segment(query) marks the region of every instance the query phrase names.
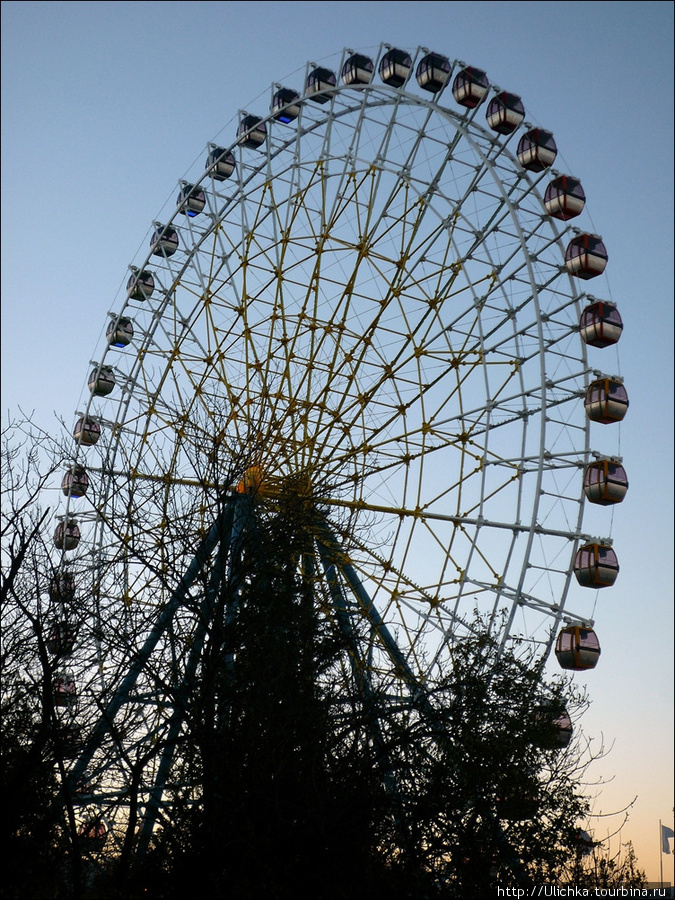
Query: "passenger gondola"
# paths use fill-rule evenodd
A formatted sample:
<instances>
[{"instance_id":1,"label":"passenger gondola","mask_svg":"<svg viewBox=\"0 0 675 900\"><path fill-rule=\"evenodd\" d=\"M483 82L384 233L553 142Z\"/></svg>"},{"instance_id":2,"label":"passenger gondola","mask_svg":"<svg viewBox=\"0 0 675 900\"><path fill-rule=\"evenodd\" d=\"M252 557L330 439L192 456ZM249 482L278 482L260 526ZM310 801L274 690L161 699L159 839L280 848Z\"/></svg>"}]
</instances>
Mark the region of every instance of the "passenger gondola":
<instances>
[{"instance_id":1,"label":"passenger gondola","mask_svg":"<svg viewBox=\"0 0 675 900\"><path fill-rule=\"evenodd\" d=\"M175 228L169 225L164 225L156 223L150 242L151 251L153 255L163 257L170 257L177 251L179 244L179 239Z\"/></svg>"},{"instance_id":2,"label":"passenger gondola","mask_svg":"<svg viewBox=\"0 0 675 900\"><path fill-rule=\"evenodd\" d=\"M154 278L151 272L146 270L140 271L136 268L132 266L131 271L132 273L127 282L127 295L129 299L144 301L150 299L154 291L155 285Z\"/></svg>"},{"instance_id":3,"label":"passenger gondola","mask_svg":"<svg viewBox=\"0 0 675 900\"><path fill-rule=\"evenodd\" d=\"M77 422L74 429L73 435L76 442L88 446L95 445L99 440L101 433L101 426L95 419L88 417L80 417Z\"/></svg>"},{"instance_id":4,"label":"passenger gondola","mask_svg":"<svg viewBox=\"0 0 675 900\"><path fill-rule=\"evenodd\" d=\"M110 394L114 388L116 383L114 371L112 367L108 366L97 366L90 374L88 386L94 396L106 396Z\"/></svg>"},{"instance_id":5,"label":"passenger gondola","mask_svg":"<svg viewBox=\"0 0 675 900\"><path fill-rule=\"evenodd\" d=\"M629 404L628 396L622 381L616 378L604 377L592 382L587 388L584 401L586 413L590 420L602 424L610 424L622 421L626 415Z\"/></svg>"},{"instance_id":6,"label":"passenger gondola","mask_svg":"<svg viewBox=\"0 0 675 900\"><path fill-rule=\"evenodd\" d=\"M564 221L571 219L581 214L585 205L585 193L579 180L571 176L562 175L553 179L547 187L544 197L544 205L547 213L554 218Z\"/></svg>"},{"instance_id":7,"label":"passenger gondola","mask_svg":"<svg viewBox=\"0 0 675 900\"><path fill-rule=\"evenodd\" d=\"M581 547L576 554L573 566L573 571L580 586L598 589L611 586L615 583L619 573L619 563L615 552L611 546L599 543L590 543Z\"/></svg>"},{"instance_id":8,"label":"passenger gondola","mask_svg":"<svg viewBox=\"0 0 675 900\"><path fill-rule=\"evenodd\" d=\"M320 67L314 67L306 78L305 89L308 98L314 101L323 104L327 103L331 98L332 94L332 89L336 87L337 81L335 73L326 68Z\"/></svg>"},{"instance_id":9,"label":"passenger gondola","mask_svg":"<svg viewBox=\"0 0 675 900\"><path fill-rule=\"evenodd\" d=\"M75 520L71 519L58 523L54 533L54 544L56 548L62 552L71 551L77 548L81 535L80 530Z\"/></svg>"},{"instance_id":10,"label":"passenger gondola","mask_svg":"<svg viewBox=\"0 0 675 900\"><path fill-rule=\"evenodd\" d=\"M605 506L612 505L622 502L628 490L628 481L625 469L620 464L608 459L602 459L590 463L585 467L583 479L583 488L586 498L592 503Z\"/></svg>"},{"instance_id":11,"label":"passenger gondola","mask_svg":"<svg viewBox=\"0 0 675 900\"><path fill-rule=\"evenodd\" d=\"M218 147L213 146L209 152L206 159L205 168L215 180L220 181L227 180L234 172L236 165L235 158L231 151Z\"/></svg>"},{"instance_id":12,"label":"passenger gondola","mask_svg":"<svg viewBox=\"0 0 675 900\"><path fill-rule=\"evenodd\" d=\"M600 237L594 234L584 233L572 239L568 245L565 255L565 264L569 273L579 278L586 280L599 276L604 272L608 259L608 254L605 246Z\"/></svg>"},{"instance_id":13,"label":"passenger gondola","mask_svg":"<svg viewBox=\"0 0 675 900\"><path fill-rule=\"evenodd\" d=\"M468 109L474 109L484 100L489 88L489 82L485 72L474 67L464 66L455 77L452 87L452 93L456 102Z\"/></svg>"},{"instance_id":14,"label":"passenger gondola","mask_svg":"<svg viewBox=\"0 0 675 900\"><path fill-rule=\"evenodd\" d=\"M422 89L435 94L441 91L445 86L450 78L451 68L450 62L448 58L436 53L428 53L419 61L416 71L416 78L419 85Z\"/></svg>"},{"instance_id":15,"label":"passenger gondola","mask_svg":"<svg viewBox=\"0 0 675 900\"><path fill-rule=\"evenodd\" d=\"M86 495L89 485L89 479L85 468L79 465L73 465L64 473L61 484L63 495L75 498L80 498Z\"/></svg>"},{"instance_id":16,"label":"passenger gondola","mask_svg":"<svg viewBox=\"0 0 675 900\"><path fill-rule=\"evenodd\" d=\"M517 157L521 165L529 171L540 172L552 166L557 156L557 147L551 132L538 128L530 130L520 139L517 150Z\"/></svg>"},{"instance_id":17,"label":"passenger gondola","mask_svg":"<svg viewBox=\"0 0 675 900\"><path fill-rule=\"evenodd\" d=\"M244 147L252 149L258 149L265 143L267 134L267 128L262 118L254 115L244 115L240 121L237 132L237 143Z\"/></svg>"},{"instance_id":18,"label":"passenger gondola","mask_svg":"<svg viewBox=\"0 0 675 900\"><path fill-rule=\"evenodd\" d=\"M277 90L273 96L271 107L271 112L274 119L283 123L288 124L297 119L301 110L299 93L291 89L282 87Z\"/></svg>"},{"instance_id":19,"label":"passenger gondola","mask_svg":"<svg viewBox=\"0 0 675 900\"><path fill-rule=\"evenodd\" d=\"M617 308L613 303L606 301L595 301L587 306L581 313L579 325L580 335L587 345L602 349L617 343L622 335L623 323Z\"/></svg>"},{"instance_id":20,"label":"passenger gondola","mask_svg":"<svg viewBox=\"0 0 675 900\"><path fill-rule=\"evenodd\" d=\"M356 53L349 56L343 65L341 75L343 83L350 86L366 85L371 83L374 70L374 63L369 57Z\"/></svg>"},{"instance_id":21,"label":"passenger gondola","mask_svg":"<svg viewBox=\"0 0 675 900\"><path fill-rule=\"evenodd\" d=\"M130 344L134 335L134 330L132 322L130 318L121 316L110 320L106 330L106 338L109 345L118 348L122 348Z\"/></svg>"},{"instance_id":22,"label":"passenger gondola","mask_svg":"<svg viewBox=\"0 0 675 900\"><path fill-rule=\"evenodd\" d=\"M206 203L206 196L204 191L199 187L186 182L183 182L177 198L177 206L180 212L189 217L193 218L200 214L204 210Z\"/></svg>"},{"instance_id":23,"label":"passenger gondola","mask_svg":"<svg viewBox=\"0 0 675 900\"><path fill-rule=\"evenodd\" d=\"M572 626L561 629L556 640L555 651L556 657L561 667L566 670L579 671L591 670L597 665L601 652L600 644L596 634L593 629L580 626Z\"/></svg>"},{"instance_id":24,"label":"passenger gondola","mask_svg":"<svg viewBox=\"0 0 675 900\"><path fill-rule=\"evenodd\" d=\"M486 113L486 120L489 128L502 135L509 135L521 124L525 116L525 111L520 98L514 94L503 91L494 96L489 102Z\"/></svg>"},{"instance_id":25,"label":"passenger gondola","mask_svg":"<svg viewBox=\"0 0 675 900\"><path fill-rule=\"evenodd\" d=\"M392 48L385 53L381 59L378 70L381 80L386 84L397 88L403 86L408 79L412 66L412 60L409 54L405 51L396 48Z\"/></svg>"}]
</instances>

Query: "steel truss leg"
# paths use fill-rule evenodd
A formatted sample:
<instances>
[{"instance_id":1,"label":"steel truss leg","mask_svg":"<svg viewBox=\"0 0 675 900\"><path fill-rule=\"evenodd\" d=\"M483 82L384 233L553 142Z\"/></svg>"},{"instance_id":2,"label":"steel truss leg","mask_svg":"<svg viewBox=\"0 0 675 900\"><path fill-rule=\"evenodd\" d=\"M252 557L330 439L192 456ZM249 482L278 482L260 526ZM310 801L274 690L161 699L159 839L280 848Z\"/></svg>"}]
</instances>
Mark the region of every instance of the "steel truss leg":
<instances>
[{"instance_id":1,"label":"steel truss leg","mask_svg":"<svg viewBox=\"0 0 675 900\"><path fill-rule=\"evenodd\" d=\"M223 555L223 549L230 543L236 503L228 497L221 512L201 544L169 601L162 610L141 648L132 659L129 670L108 705L102 712L74 766L70 776L71 787L77 785L107 734L112 731L116 717L122 707L130 701L130 696L140 675L163 634L168 630L176 614L185 603L187 595L195 580L208 564L216 547L220 545L219 557ZM212 604L219 589L222 569L217 564L212 571L208 589L202 604L194 640L180 684L173 687L175 709L170 719L164 748L157 775L146 810L146 822L151 831L154 826L166 777L173 757L173 751L183 715L182 704L193 682L209 623ZM142 833L145 847L149 838L145 824Z\"/></svg>"}]
</instances>

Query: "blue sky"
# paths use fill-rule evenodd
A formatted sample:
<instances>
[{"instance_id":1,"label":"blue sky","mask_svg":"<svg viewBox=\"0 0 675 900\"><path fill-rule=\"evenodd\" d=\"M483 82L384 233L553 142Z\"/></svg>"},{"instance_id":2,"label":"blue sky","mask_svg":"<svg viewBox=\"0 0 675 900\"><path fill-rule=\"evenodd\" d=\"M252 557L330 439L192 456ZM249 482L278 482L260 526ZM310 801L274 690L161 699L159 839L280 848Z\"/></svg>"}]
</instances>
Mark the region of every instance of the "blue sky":
<instances>
[{"instance_id":1,"label":"blue sky","mask_svg":"<svg viewBox=\"0 0 675 900\"><path fill-rule=\"evenodd\" d=\"M587 223L602 236L611 257L601 291L618 303L626 326L618 354L608 366L623 374L631 403L619 440L631 486L626 501L614 512L612 534L622 568L617 585L599 599L597 619L604 652L597 670L582 678L594 702L584 724L586 733L612 750L594 769L595 778L611 779L596 801L595 812L606 814L638 798L620 838L633 841L641 864L653 880L659 878L658 819L672 825L672 684L673 536L672 532L673 138L673 5L669 2L430 2L292 3L190 2L2 2L2 411L33 410L40 425L56 428L55 413L70 422L80 400L101 333L132 261L147 243L149 227L167 203L171 208L179 181L212 140L233 141L238 110L266 110L271 82L300 86L306 60L319 63L349 47L373 54L382 41L412 49L420 45L484 69L493 83L522 96L530 120L554 131L560 154L558 168L581 177L587 197ZM600 838L618 821L602 818L593 823Z\"/></svg>"}]
</instances>

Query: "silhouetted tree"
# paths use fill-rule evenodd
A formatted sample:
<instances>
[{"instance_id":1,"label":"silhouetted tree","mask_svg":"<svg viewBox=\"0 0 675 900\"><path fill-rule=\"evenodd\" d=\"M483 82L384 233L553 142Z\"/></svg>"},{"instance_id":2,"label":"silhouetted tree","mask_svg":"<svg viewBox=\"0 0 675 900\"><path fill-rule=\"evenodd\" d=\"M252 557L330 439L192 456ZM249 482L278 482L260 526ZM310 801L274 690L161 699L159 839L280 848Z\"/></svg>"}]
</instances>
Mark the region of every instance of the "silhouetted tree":
<instances>
[{"instance_id":1,"label":"silhouetted tree","mask_svg":"<svg viewBox=\"0 0 675 900\"><path fill-rule=\"evenodd\" d=\"M444 672L428 686L429 708L409 717L402 727L396 720L388 735L404 795L403 807L414 848L416 866L434 874L435 881L444 886L445 896L474 897L488 894L498 886L552 882L575 851L577 826L588 814L588 802L582 791L583 773L591 758L578 740L562 746L568 735L559 728L564 708L577 719L587 701L563 679L546 684L535 661L524 648L502 649L477 618L472 634L453 646Z\"/></svg>"},{"instance_id":2,"label":"silhouetted tree","mask_svg":"<svg viewBox=\"0 0 675 900\"><path fill-rule=\"evenodd\" d=\"M584 831L578 834L577 852L574 858L570 859L560 883L573 885L580 888L596 889L619 888L646 888L647 880L645 872L639 868L632 841L621 845L616 853L612 854L607 843L601 841L595 842Z\"/></svg>"},{"instance_id":3,"label":"silhouetted tree","mask_svg":"<svg viewBox=\"0 0 675 900\"><path fill-rule=\"evenodd\" d=\"M305 892L315 897L353 897L368 884L381 886L393 877L390 864L379 851L381 824L390 814L377 754L367 731L367 711L354 686L344 691L351 680L347 642L336 621L321 610L317 576L309 562L313 555L312 507L299 496L278 499L271 514L257 516L253 502L237 563L229 580L223 581L195 691L188 704L189 740L177 763L177 781L200 784L199 804L191 809L186 803L179 823L166 829L155 853L160 868L168 867L163 892L178 897L196 878L204 893L232 890L239 897L289 897Z\"/></svg>"},{"instance_id":4,"label":"silhouetted tree","mask_svg":"<svg viewBox=\"0 0 675 900\"><path fill-rule=\"evenodd\" d=\"M55 574L44 533L50 512L40 506L41 495L60 461L47 435L22 418L3 429L1 454L2 472L0 609L3 629L1 710L2 722L2 770L1 839L4 852L2 895L10 898L66 896L73 891L73 875L80 868L70 848L68 821L75 826L62 792L60 778L68 735L66 723L58 716L55 692L62 655L49 639L55 615L54 589L50 590Z\"/></svg>"},{"instance_id":5,"label":"silhouetted tree","mask_svg":"<svg viewBox=\"0 0 675 900\"><path fill-rule=\"evenodd\" d=\"M368 896L472 898L489 894L497 886L558 882L580 863L578 834L589 808L583 793L584 770L591 760L588 745L561 728L564 709L577 721L588 701L566 679L545 680L527 645L501 648L480 618L466 623L466 637L449 647L442 666L419 685L397 670L363 673L366 662L354 649L373 634L367 615L345 617L333 602L324 572L327 514L320 497L331 492L305 480L272 480L232 489L242 471L252 471L254 441L238 453L224 445L221 431L215 428L210 444L206 428L190 440L195 477L173 491L151 478L143 483L142 504L131 497L132 486L120 485L119 496L128 488L128 519L108 522L112 550L105 562L108 590L131 568L141 586L99 602L100 570L85 601L72 595L87 559L62 565L44 532L47 520L38 496L64 457L57 447L49 457L44 473L29 438L3 444L3 842L13 858L2 882L7 897L134 897L234 896L237 900L278 900L309 894L315 900ZM79 797L72 779L74 714L55 703L54 689L79 629L80 670L89 687L78 712L85 743L95 735L99 767L110 783L97 785L98 796L126 801L126 814L114 822L114 837L89 865L86 785ZM120 679L141 657L137 654L149 629L178 594L176 586L212 522L224 523L236 496L236 522L222 525L222 539L206 557L194 585L181 597L181 614L162 636L161 651L144 659L140 677L108 720L108 704ZM147 855L140 837L159 758L173 761L165 782L152 789L172 794L169 808L159 804ZM149 710L170 709L175 730L165 717L147 741L142 716ZM618 862L599 860L593 876L606 880L619 877ZM106 692L97 693L98 662L105 657L109 675ZM638 878L634 856L622 875Z\"/></svg>"}]
</instances>

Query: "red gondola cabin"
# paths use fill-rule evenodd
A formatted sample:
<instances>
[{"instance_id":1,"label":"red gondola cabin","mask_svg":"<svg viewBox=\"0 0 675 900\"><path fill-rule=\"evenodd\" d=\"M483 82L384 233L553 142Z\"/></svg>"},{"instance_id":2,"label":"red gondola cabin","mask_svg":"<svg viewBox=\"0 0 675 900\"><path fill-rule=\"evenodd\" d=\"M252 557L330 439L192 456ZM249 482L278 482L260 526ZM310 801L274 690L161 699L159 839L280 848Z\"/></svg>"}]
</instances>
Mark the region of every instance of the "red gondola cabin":
<instances>
[{"instance_id":1,"label":"red gondola cabin","mask_svg":"<svg viewBox=\"0 0 675 900\"><path fill-rule=\"evenodd\" d=\"M75 705L77 697L77 692L74 680L68 676L57 676L54 681L53 686L53 691L54 705L61 708L71 708Z\"/></svg>"},{"instance_id":2,"label":"red gondola cabin","mask_svg":"<svg viewBox=\"0 0 675 900\"><path fill-rule=\"evenodd\" d=\"M46 641L49 652L56 657L68 656L72 654L75 645L76 637L75 629L68 622L54 622L51 626Z\"/></svg>"},{"instance_id":3,"label":"red gondola cabin","mask_svg":"<svg viewBox=\"0 0 675 900\"><path fill-rule=\"evenodd\" d=\"M622 335L623 323L620 315L615 305L607 301L595 301L587 306L582 312L579 323L580 335L587 345L602 349L617 343Z\"/></svg>"},{"instance_id":4,"label":"red gondola cabin","mask_svg":"<svg viewBox=\"0 0 675 900\"><path fill-rule=\"evenodd\" d=\"M529 131L520 139L517 150L517 156L520 163L527 171L539 172L553 165L557 155L557 147L552 133L543 129L536 128Z\"/></svg>"},{"instance_id":5,"label":"red gondola cabin","mask_svg":"<svg viewBox=\"0 0 675 900\"><path fill-rule=\"evenodd\" d=\"M599 236L585 233L572 239L567 247L565 255L565 264L569 273L584 280L589 280L602 274L607 266L608 254L604 244Z\"/></svg>"},{"instance_id":6,"label":"red gondola cabin","mask_svg":"<svg viewBox=\"0 0 675 900\"><path fill-rule=\"evenodd\" d=\"M585 205L585 194L579 180L571 176L562 175L555 178L547 187L544 197L544 205L547 213L554 218L564 221L571 219L581 214Z\"/></svg>"},{"instance_id":7,"label":"red gondola cabin","mask_svg":"<svg viewBox=\"0 0 675 900\"><path fill-rule=\"evenodd\" d=\"M101 850L107 841L108 829L104 822L99 817L85 822L78 830L78 836L80 841L85 848L89 850Z\"/></svg>"}]
</instances>

